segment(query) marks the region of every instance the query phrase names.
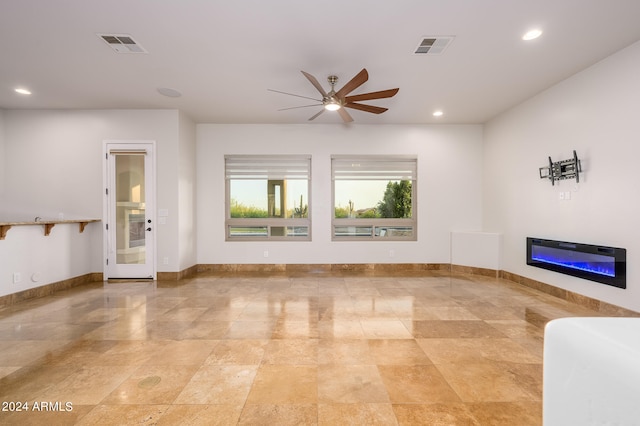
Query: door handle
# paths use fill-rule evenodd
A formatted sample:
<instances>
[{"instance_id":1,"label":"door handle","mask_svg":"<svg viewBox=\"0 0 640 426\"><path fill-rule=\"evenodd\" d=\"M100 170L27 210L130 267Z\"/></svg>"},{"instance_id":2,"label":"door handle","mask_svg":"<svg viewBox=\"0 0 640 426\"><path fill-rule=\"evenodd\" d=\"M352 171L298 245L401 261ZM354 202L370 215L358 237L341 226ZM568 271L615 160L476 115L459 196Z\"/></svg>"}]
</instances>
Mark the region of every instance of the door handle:
<instances>
[{"instance_id":1,"label":"door handle","mask_svg":"<svg viewBox=\"0 0 640 426\"><path fill-rule=\"evenodd\" d=\"M152 229L153 228L149 227L145 230L147 231L151 231Z\"/></svg>"}]
</instances>

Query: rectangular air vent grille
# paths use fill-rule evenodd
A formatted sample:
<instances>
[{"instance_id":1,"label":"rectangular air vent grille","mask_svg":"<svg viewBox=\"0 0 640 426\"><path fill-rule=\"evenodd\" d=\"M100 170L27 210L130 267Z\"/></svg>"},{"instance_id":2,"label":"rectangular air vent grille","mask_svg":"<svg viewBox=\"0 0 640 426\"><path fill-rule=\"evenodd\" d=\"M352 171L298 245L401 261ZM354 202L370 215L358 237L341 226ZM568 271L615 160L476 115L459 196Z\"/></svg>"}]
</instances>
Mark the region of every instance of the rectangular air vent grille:
<instances>
[{"instance_id":1,"label":"rectangular air vent grille","mask_svg":"<svg viewBox=\"0 0 640 426\"><path fill-rule=\"evenodd\" d=\"M99 37L109 45L112 49L118 53L149 53L128 34L98 34Z\"/></svg>"},{"instance_id":2,"label":"rectangular air vent grille","mask_svg":"<svg viewBox=\"0 0 640 426\"><path fill-rule=\"evenodd\" d=\"M426 37L423 37L414 52L414 54L419 55L438 55L442 53L450 44L454 38L453 36L430 36Z\"/></svg>"}]
</instances>

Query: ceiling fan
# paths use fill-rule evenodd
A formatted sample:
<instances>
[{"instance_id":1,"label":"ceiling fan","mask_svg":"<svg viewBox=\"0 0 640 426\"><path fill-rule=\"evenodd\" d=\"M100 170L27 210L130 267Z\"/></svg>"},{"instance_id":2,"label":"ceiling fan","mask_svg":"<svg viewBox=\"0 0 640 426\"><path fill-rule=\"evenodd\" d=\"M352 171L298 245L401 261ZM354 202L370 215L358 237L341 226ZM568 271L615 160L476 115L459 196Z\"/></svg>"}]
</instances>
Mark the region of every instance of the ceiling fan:
<instances>
[{"instance_id":1,"label":"ceiling fan","mask_svg":"<svg viewBox=\"0 0 640 426\"><path fill-rule=\"evenodd\" d=\"M349 96L347 95L359 87L368 80L368 73L366 69L363 69L340 89L336 93L335 86L339 78L334 75L330 75L327 80L332 88L327 93L314 76L304 71L300 71L322 95L322 99L317 99L271 89L268 90L279 93L314 100L321 103L281 109L278 111L316 106L324 106L320 111L308 119L310 121L315 119L326 110L333 111L337 111L345 123L354 121L352 117L344 108L351 108L371 113L380 114L389 109L375 106L358 103L360 101L388 98L392 97L400 90L397 88Z\"/></svg>"}]
</instances>

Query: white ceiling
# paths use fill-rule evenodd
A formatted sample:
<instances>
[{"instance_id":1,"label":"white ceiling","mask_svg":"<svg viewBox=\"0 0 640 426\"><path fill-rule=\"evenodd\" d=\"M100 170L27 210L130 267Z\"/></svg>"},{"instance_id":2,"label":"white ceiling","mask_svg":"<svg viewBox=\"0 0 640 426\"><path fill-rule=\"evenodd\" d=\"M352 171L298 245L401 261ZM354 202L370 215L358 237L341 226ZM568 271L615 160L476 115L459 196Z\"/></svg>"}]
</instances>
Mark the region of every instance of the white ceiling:
<instances>
[{"instance_id":1,"label":"white ceiling","mask_svg":"<svg viewBox=\"0 0 640 426\"><path fill-rule=\"evenodd\" d=\"M369 71L369 81L351 94L400 87L395 98L364 102L390 108L381 116L349 109L356 123L402 124L427 123L481 123L640 39L640 0L326 0L315 2L300 0L1 0L0 5L0 109L65 108L166 108L183 110L197 122L220 123L304 123L321 108L317 107L281 111L277 109L314 103L303 99L267 91L271 89L317 98L319 94L299 71L311 72L328 90L327 75L339 76L338 89L364 67ZM149 54L117 54L95 34L102 33L130 34ZM419 56L412 54L423 36L456 36L451 46L440 56ZM521 40L522 33L536 26L545 31L539 39L528 43ZM338 113L325 112L312 123L341 123ZM181 91L181 98L168 98L156 92L160 86ZM32 96L19 95L12 90L19 85L31 89ZM436 119L430 114L436 109L442 109L446 115Z\"/></svg>"}]
</instances>

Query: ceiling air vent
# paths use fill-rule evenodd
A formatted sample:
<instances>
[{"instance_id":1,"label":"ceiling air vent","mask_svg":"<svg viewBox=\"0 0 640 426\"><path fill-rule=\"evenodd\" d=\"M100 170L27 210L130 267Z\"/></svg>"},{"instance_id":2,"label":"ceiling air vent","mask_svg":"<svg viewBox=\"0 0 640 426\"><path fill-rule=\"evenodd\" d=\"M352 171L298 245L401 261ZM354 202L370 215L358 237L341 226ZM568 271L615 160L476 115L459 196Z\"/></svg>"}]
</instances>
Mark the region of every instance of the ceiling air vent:
<instances>
[{"instance_id":1,"label":"ceiling air vent","mask_svg":"<svg viewBox=\"0 0 640 426\"><path fill-rule=\"evenodd\" d=\"M442 53L450 44L454 38L453 36L431 36L427 37L423 37L414 52L414 54L419 55L438 55Z\"/></svg>"},{"instance_id":2,"label":"ceiling air vent","mask_svg":"<svg viewBox=\"0 0 640 426\"><path fill-rule=\"evenodd\" d=\"M112 49L118 53L148 53L143 47L134 40L130 35L126 34L98 34L99 37L109 45Z\"/></svg>"}]
</instances>

